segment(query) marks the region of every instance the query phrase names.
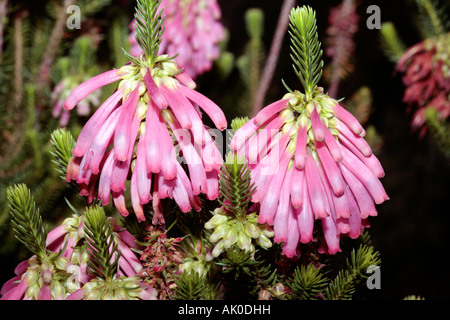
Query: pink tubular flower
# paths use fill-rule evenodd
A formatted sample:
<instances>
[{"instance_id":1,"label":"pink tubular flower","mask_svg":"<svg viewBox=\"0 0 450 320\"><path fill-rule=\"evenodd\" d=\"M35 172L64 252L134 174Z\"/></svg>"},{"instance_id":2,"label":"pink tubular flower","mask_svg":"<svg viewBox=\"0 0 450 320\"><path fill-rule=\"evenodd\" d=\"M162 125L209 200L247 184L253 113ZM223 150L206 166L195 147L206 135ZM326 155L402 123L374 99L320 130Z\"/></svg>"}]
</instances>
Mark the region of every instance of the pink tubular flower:
<instances>
[{"instance_id":1,"label":"pink tubular flower","mask_svg":"<svg viewBox=\"0 0 450 320\"><path fill-rule=\"evenodd\" d=\"M67 181L75 180L81 187L80 194L88 196L89 201L93 199L97 189L99 199L105 204L109 203L111 196L115 206L123 216L129 215L125 203L126 180L131 179L129 188L132 206L139 221L145 220L143 205L149 203L153 198L154 219L162 219L159 207L159 199L172 198L184 212L200 209L198 195L202 193L212 200L218 197L218 173L223 160L211 132L203 124L200 108L207 114L218 129L223 130L227 127L225 116L219 107L209 99L194 90L195 82L184 72L180 72L176 63L165 54L157 58L152 67L144 56L140 57L139 64L128 64L118 70L108 71L85 82L72 91L65 103L65 108L71 110L84 98L102 86L120 80L118 88L98 109L89 120L80 133L67 170ZM182 167L180 161L186 162L188 173Z\"/></svg>"},{"instance_id":2,"label":"pink tubular flower","mask_svg":"<svg viewBox=\"0 0 450 320\"><path fill-rule=\"evenodd\" d=\"M212 68L212 62L218 58L220 54L218 43L225 39L225 33L223 25L220 23L221 13L220 7L216 0L162 0L160 7L164 8L165 24L165 32L160 47L160 53L165 53L171 56L179 54L175 59L179 66L183 68L188 75L193 78ZM129 25L131 32L129 39L131 46L130 53L135 56L139 56L143 52L135 40L135 32L134 28L135 20Z\"/></svg>"},{"instance_id":3,"label":"pink tubular flower","mask_svg":"<svg viewBox=\"0 0 450 320\"><path fill-rule=\"evenodd\" d=\"M237 130L230 144L231 148L246 157L252 170L252 178L257 187L252 201L261 205L258 222L273 225L275 234L274 241L283 243L283 254L289 257L299 254L298 243L307 243L312 241L315 221L321 221L324 240L321 244L321 252L332 254L340 251L340 237L346 235L356 239L368 224L367 217L377 215L374 203L379 204L389 199L379 179L384 176L383 168L363 138L365 131L358 121L336 101L327 96L318 87L308 102L306 96L297 91L285 95L283 99L275 102L261 110L256 116Z\"/></svg>"},{"instance_id":4,"label":"pink tubular flower","mask_svg":"<svg viewBox=\"0 0 450 320\"><path fill-rule=\"evenodd\" d=\"M89 270L87 263L89 255L84 244L85 235L84 230L84 216L76 214L64 220L62 224L48 233L46 241L47 249L51 252L48 257L39 258L35 255L19 264L15 270L16 276L4 284L0 292L3 300L60 300L77 296L76 292L95 279L94 275ZM135 238L126 230L119 226L112 216L109 220L113 229L113 234L118 244L118 249L121 253L118 262L117 277L130 278L135 277L142 272L143 267L139 259L133 251L141 248L136 242ZM143 298L152 298L146 294L153 290L142 289ZM137 280L129 280L133 283Z\"/></svg>"},{"instance_id":5,"label":"pink tubular flower","mask_svg":"<svg viewBox=\"0 0 450 320\"><path fill-rule=\"evenodd\" d=\"M403 82L406 88L403 98L403 101L408 104L413 113L412 128L419 129L422 136L427 128L424 127L425 119L425 110L429 108L434 108L442 120L446 120L450 115L450 74L448 60L450 35L446 34L434 39L427 39L409 48L399 60L396 67L397 70L404 73Z\"/></svg>"}]
</instances>

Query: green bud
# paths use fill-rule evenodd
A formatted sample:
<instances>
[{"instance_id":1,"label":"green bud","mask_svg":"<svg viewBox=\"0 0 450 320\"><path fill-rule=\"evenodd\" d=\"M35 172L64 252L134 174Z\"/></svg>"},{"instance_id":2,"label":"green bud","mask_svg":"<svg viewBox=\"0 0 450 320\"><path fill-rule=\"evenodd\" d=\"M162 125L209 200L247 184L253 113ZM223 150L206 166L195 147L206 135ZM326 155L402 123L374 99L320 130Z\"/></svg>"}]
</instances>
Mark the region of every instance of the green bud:
<instances>
[{"instance_id":1,"label":"green bud","mask_svg":"<svg viewBox=\"0 0 450 320\"><path fill-rule=\"evenodd\" d=\"M272 243L268 237L263 234L262 233L258 239L258 241L260 246L267 249L268 248L272 247Z\"/></svg>"},{"instance_id":2,"label":"green bud","mask_svg":"<svg viewBox=\"0 0 450 320\"><path fill-rule=\"evenodd\" d=\"M223 240L220 240L216 245L212 251L212 255L216 258L223 252L224 248L224 244Z\"/></svg>"},{"instance_id":3,"label":"green bud","mask_svg":"<svg viewBox=\"0 0 450 320\"><path fill-rule=\"evenodd\" d=\"M211 235L209 240L214 243L215 242L216 242L221 238L222 238L227 231L230 227L228 224L220 224Z\"/></svg>"},{"instance_id":4,"label":"green bud","mask_svg":"<svg viewBox=\"0 0 450 320\"><path fill-rule=\"evenodd\" d=\"M264 26L264 13L261 9L255 8L251 8L246 11L245 16L246 25L248 34L252 38L256 38L260 39L262 37Z\"/></svg>"},{"instance_id":5,"label":"green bud","mask_svg":"<svg viewBox=\"0 0 450 320\"><path fill-rule=\"evenodd\" d=\"M236 238L237 234L236 229L230 226L223 236L224 246L224 247L228 249L229 248L236 242Z\"/></svg>"},{"instance_id":6,"label":"green bud","mask_svg":"<svg viewBox=\"0 0 450 320\"><path fill-rule=\"evenodd\" d=\"M260 231L256 225L252 223L247 223L245 227L245 231L249 237L256 239L260 236Z\"/></svg>"},{"instance_id":7,"label":"green bud","mask_svg":"<svg viewBox=\"0 0 450 320\"><path fill-rule=\"evenodd\" d=\"M238 233L237 242L238 247L243 250L248 251L250 251L251 239L244 231L242 231Z\"/></svg>"}]
</instances>

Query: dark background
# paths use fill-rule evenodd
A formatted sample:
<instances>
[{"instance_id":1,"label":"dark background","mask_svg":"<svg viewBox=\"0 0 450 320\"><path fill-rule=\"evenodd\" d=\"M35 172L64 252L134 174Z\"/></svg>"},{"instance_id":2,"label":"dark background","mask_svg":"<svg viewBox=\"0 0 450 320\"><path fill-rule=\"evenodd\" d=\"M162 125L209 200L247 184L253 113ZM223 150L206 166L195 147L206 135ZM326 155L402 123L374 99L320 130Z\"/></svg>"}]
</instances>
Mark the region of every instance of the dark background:
<instances>
[{"instance_id":1,"label":"dark background","mask_svg":"<svg viewBox=\"0 0 450 320\"><path fill-rule=\"evenodd\" d=\"M373 96L373 112L367 125L374 125L383 140L383 146L377 155L387 175L381 180L391 200L378 206L379 217L371 218L370 232L375 248L381 253L381 289L373 293L372 298L400 300L409 295L419 295L429 300L449 298L450 273L447 269L445 256L448 251L449 240L446 236L449 219L448 198L449 162L441 153L429 135L422 139L410 128L410 115L406 110L406 105L402 103L403 87L400 76L393 73L394 66L385 56L380 46L378 30L369 30L366 26L366 19L370 16L366 12L368 5L376 4L381 8L381 21L393 21L406 45L411 46L421 40L415 17L416 9L414 1L359 1L358 10L360 17L359 30L355 37L356 47L354 59L356 70L347 80L342 82L337 98L349 96L363 84L371 88ZM244 45L248 39L245 31L244 14L248 8L258 7L264 10L265 16L264 42L268 52L277 22L282 0L219 0L223 16L223 22L230 33L230 41L227 49L237 56L241 55ZM267 96L267 102L279 99L286 92L281 83L282 77L291 88L301 88L294 75L289 56L289 44L286 36L276 73ZM200 77L198 81L200 90L219 104L227 94L231 83L239 81L235 70L225 84L214 81L214 72ZM316 10L319 36L323 41L328 21L329 10L341 1L297 1L298 5L309 4ZM17 263L14 258L6 259L2 257L0 283L4 282L13 276L12 271ZM39 7L41 1L34 1L32 6ZM229 122L234 115L227 114Z\"/></svg>"}]
</instances>

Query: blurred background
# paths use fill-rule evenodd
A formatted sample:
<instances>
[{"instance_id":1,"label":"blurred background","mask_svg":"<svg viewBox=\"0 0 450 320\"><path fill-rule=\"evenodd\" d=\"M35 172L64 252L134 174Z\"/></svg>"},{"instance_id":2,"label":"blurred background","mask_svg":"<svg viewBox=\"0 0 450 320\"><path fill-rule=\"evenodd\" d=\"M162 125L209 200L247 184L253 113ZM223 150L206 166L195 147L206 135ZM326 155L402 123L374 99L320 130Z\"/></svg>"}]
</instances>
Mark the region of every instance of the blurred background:
<instances>
[{"instance_id":1,"label":"blurred background","mask_svg":"<svg viewBox=\"0 0 450 320\"><path fill-rule=\"evenodd\" d=\"M367 1L354 1L359 19L353 40L355 45L350 58L352 66L340 82L335 98L344 98L343 103L359 113L368 133L368 139L387 173L382 181L391 200L377 206L378 216L370 218L373 245L381 253L381 290L373 290L371 298L400 300L409 295L418 295L426 299L449 299L450 272L446 268L445 254L449 243L447 228L450 221L450 211L446 202L449 198L450 163L436 138L428 132L422 135L411 127L411 114L402 100L405 88L400 74L394 72L395 64L387 56L381 44L380 30L367 28L366 21L372 14L366 12L368 6L375 4L380 8L382 22L392 22L407 48L423 40L418 22L416 1L410 0L389 1L385 0ZM216 61L212 69L197 77L198 90L209 97L225 110L229 123L234 117L249 115L251 103L243 101L245 82L239 64L239 57L243 56L249 41L245 18L248 8L260 8L264 15L261 48L267 54L270 50L283 0L218 0L223 15L221 20L228 32L228 39L221 49L232 59ZM14 108L8 108L8 101L13 99L11 90L4 86L1 90L0 110L1 124L0 148L3 164L0 168L1 208L0 258L1 262L0 284L12 278L14 268L27 254L10 234L4 195L6 185L23 180L27 169L36 173L36 163L32 152L14 158L5 146L13 140L11 136L20 136L20 128L15 121L27 121L28 116L7 117ZM133 17L134 1L107 1L96 11L81 20L81 29L73 31L65 30L58 55L69 52L71 40L81 33L96 33L98 42L95 57L100 69L119 67L121 62L117 51L112 54L113 42L126 47L128 25ZM7 77L15 63L7 64L9 37L14 37L14 16L23 13L29 20L25 37L32 37L34 30L54 24L56 16L51 7L57 8L61 1L17 1L9 1L10 12L5 27L5 44L0 72L0 84L11 82ZM266 104L281 98L286 92L281 79L292 89L300 89L300 84L291 66L289 40L285 35L277 66L265 98ZM339 5L341 1L297 1L298 5L308 4L316 11L319 36L326 51L330 10ZM40 211L48 221L61 221L65 214L51 203L43 205ZM53 180L49 180L46 186L41 186L42 199L52 196ZM40 132L47 132L47 138L51 127L59 125L54 122L44 128L34 128ZM325 68L332 62L332 58L324 54ZM320 84L326 91L330 84L325 78ZM112 32L114 21L119 25L117 34ZM26 76L22 85L25 89L31 77ZM58 199L62 198L68 190L58 191ZM23 149L33 148L33 143L26 142ZM23 72L34 73L32 66ZM50 173L44 172L37 182ZM24 47L23 57L30 48Z\"/></svg>"}]
</instances>

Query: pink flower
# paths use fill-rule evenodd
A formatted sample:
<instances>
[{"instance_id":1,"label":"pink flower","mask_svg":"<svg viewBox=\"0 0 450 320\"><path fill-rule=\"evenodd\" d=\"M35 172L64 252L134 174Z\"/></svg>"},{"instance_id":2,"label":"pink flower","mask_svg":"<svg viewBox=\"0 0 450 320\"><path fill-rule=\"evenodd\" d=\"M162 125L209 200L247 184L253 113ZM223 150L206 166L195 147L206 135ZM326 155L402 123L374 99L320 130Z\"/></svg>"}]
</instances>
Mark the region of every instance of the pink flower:
<instances>
[{"instance_id":1,"label":"pink flower","mask_svg":"<svg viewBox=\"0 0 450 320\"><path fill-rule=\"evenodd\" d=\"M258 222L273 225L275 234L274 241L283 243L283 254L289 257L299 254L298 243L307 243L312 241L315 222L320 221L322 226L324 240L321 244L321 251L333 254L340 251L340 237L347 235L354 239L359 236L362 229L368 225L368 217L377 215L374 203L379 204L389 199L379 179L384 176L383 168L363 138L365 131L356 119L335 101L318 89L314 93L312 99L307 102L306 96L297 91L285 95L283 99L275 102L263 109L252 119L241 127L234 136L229 146L246 157L252 170L252 178L258 189L251 200L260 205Z\"/></svg>"},{"instance_id":2,"label":"pink flower","mask_svg":"<svg viewBox=\"0 0 450 320\"><path fill-rule=\"evenodd\" d=\"M68 123L70 118L70 111L64 109L64 103L66 99L70 93L76 86L73 81L70 77L68 77L59 82L54 88L51 94L52 103L55 103L52 112L52 117L60 119L59 124L62 127L66 127ZM88 116L91 111L91 107L94 106L95 107L99 105L101 92L98 91L93 94L87 97L83 100L77 105L77 114L80 116Z\"/></svg>"},{"instance_id":3,"label":"pink flower","mask_svg":"<svg viewBox=\"0 0 450 320\"><path fill-rule=\"evenodd\" d=\"M203 192L209 199L216 199L218 195L218 173L223 160L211 132L203 123L200 108L208 115L216 127L221 130L225 129L227 124L224 114L218 106L206 97L194 90L195 82L184 72L179 71L175 62L164 55L157 58L154 66L150 66L146 58L141 56L139 65L129 64L118 70L112 70L99 75L85 82L72 91L65 103L65 108L71 110L84 98L102 86L121 80L117 89L98 109L89 120L80 133L67 170L67 181L75 180L81 188L80 194L88 196L90 202L96 194L105 206L109 202L111 197L116 207L123 216L129 215L125 203L126 180L131 179L129 190L134 211L140 221L145 220L143 206L153 199L154 219L159 220L163 219L159 205L160 199L169 198L174 199L182 211L186 212L192 209L199 210L200 206L198 195ZM187 165L188 174L181 165L181 160Z\"/></svg>"},{"instance_id":4,"label":"pink flower","mask_svg":"<svg viewBox=\"0 0 450 320\"><path fill-rule=\"evenodd\" d=\"M159 54L166 54L173 56L179 54L175 59L179 66L191 77L195 79L196 76L205 72L212 68L212 62L220 56L219 42L225 39L225 33L223 25L220 23L221 13L220 7L216 0L162 0L160 5L164 10L165 21L164 26L166 27L160 46ZM131 46L130 53L135 56L139 56L143 52L135 40L135 31L134 29L135 19L130 25L131 32L129 39Z\"/></svg>"},{"instance_id":5,"label":"pink flower","mask_svg":"<svg viewBox=\"0 0 450 320\"><path fill-rule=\"evenodd\" d=\"M403 82L406 88L403 98L403 101L408 104L411 111L413 111L412 127L416 129L421 129L421 136L426 132L424 111L429 108L435 108L441 119L446 120L450 115L450 73L448 68L448 64L445 59L448 54L448 42L449 35L444 35L434 40L428 39L413 46L407 50L398 62L396 68L399 71L404 73Z\"/></svg>"},{"instance_id":6,"label":"pink flower","mask_svg":"<svg viewBox=\"0 0 450 320\"><path fill-rule=\"evenodd\" d=\"M19 264L14 271L16 276L5 283L0 290L1 300L62 300L71 292L69 287L65 284L69 276L66 270L68 263L67 259L56 254L51 256L39 258L35 255Z\"/></svg>"},{"instance_id":7,"label":"pink flower","mask_svg":"<svg viewBox=\"0 0 450 320\"><path fill-rule=\"evenodd\" d=\"M90 271L87 264L89 254L85 247L84 216L80 215L73 215L72 217L65 219L63 223L48 233L46 241L46 246L50 253L47 257L39 258L35 255L19 264L15 270L16 276L4 284L0 292L3 300L60 300L65 299L79 290L84 286L93 281L95 277ZM142 272L143 266L133 250L143 249L136 242L136 240L129 232L118 225L114 218L110 217L109 220L113 229L113 233L121 254L119 258L117 277L130 278L135 277ZM143 297L147 297L147 293L152 290L142 289ZM137 280L129 280L133 283Z\"/></svg>"}]
</instances>

